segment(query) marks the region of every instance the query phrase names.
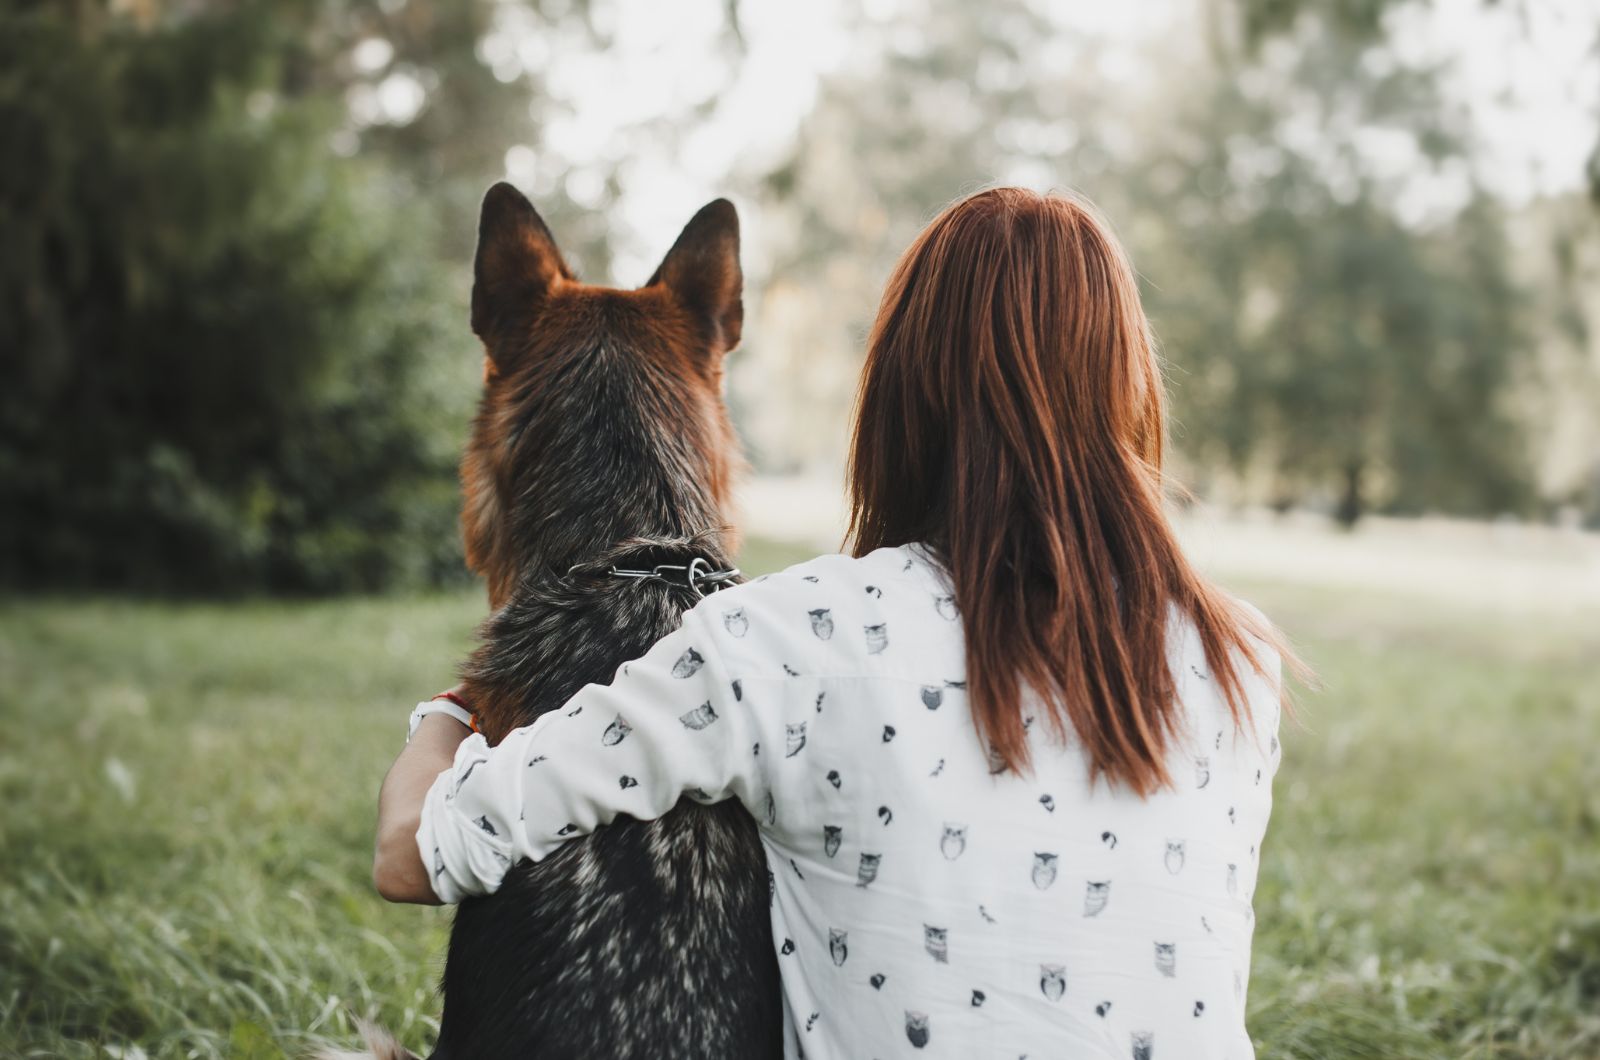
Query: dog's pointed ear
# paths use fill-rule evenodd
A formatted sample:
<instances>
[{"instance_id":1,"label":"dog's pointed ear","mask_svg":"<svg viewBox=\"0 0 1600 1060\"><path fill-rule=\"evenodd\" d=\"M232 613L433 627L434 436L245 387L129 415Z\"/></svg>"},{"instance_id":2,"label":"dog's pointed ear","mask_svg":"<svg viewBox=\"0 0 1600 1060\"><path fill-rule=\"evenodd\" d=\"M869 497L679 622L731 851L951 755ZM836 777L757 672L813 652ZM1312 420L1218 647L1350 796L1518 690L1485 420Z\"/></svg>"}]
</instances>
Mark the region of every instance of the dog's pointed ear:
<instances>
[{"instance_id":1,"label":"dog's pointed ear","mask_svg":"<svg viewBox=\"0 0 1600 1060\"><path fill-rule=\"evenodd\" d=\"M735 207L727 199L717 199L704 207L691 219L646 286L662 285L674 293L681 303L708 327L713 351L723 355L738 346L743 331L742 272L739 260L739 221Z\"/></svg>"},{"instance_id":2,"label":"dog's pointed ear","mask_svg":"<svg viewBox=\"0 0 1600 1060\"><path fill-rule=\"evenodd\" d=\"M495 356L494 340L518 322L528 320L554 288L573 278L548 227L525 196L509 183L499 182L489 189L482 203L471 302L471 329L488 345L491 357Z\"/></svg>"}]
</instances>

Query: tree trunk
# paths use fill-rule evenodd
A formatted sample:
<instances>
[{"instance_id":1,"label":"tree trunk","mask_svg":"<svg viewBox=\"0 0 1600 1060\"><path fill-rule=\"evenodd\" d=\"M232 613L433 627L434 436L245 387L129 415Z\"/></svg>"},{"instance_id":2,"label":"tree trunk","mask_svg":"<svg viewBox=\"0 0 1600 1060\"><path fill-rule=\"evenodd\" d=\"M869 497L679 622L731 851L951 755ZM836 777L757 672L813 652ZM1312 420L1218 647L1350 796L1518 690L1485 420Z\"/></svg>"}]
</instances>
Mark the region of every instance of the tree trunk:
<instances>
[{"instance_id":1,"label":"tree trunk","mask_svg":"<svg viewBox=\"0 0 1600 1060\"><path fill-rule=\"evenodd\" d=\"M1347 463L1344 469L1344 489L1334 514L1335 519L1342 528L1347 530L1352 529L1366 511L1362 491L1363 462L1357 460Z\"/></svg>"}]
</instances>

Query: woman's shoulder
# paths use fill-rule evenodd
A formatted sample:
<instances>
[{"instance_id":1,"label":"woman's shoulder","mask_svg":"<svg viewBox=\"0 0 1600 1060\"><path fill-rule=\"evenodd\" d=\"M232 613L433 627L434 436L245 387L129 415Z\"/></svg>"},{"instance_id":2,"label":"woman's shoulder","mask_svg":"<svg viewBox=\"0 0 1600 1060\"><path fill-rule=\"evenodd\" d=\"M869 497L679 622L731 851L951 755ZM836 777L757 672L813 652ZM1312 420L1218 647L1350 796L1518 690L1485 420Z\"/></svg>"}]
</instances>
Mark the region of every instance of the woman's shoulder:
<instances>
[{"instance_id":1,"label":"woman's shoulder","mask_svg":"<svg viewBox=\"0 0 1600 1060\"><path fill-rule=\"evenodd\" d=\"M825 553L794 564L781 570L761 575L717 594L724 601L755 602L783 599L798 592L812 597L819 591L825 592L852 589L880 598L882 594L868 589L881 590L905 581L927 563L915 545L881 548L861 556L838 553Z\"/></svg>"},{"instance_id":2,"label":"woman's shoulder","mask_svg":"<svg viewBox=\"0 0 1600 1060\"><path fill-rule=\"evenodd\" d=\"M699 619L745 646L769 640L769 636L829 639L817 630L827 630L832 622L880 623L902 614L902 609L914 603L926 608L934 606L943 590L936 571L915 545L879 549L859 557L838 553L823 554L710 594L692 609ZM760 636L750 635L757 628L765 632Z\"/></svg>"}]
</instances>

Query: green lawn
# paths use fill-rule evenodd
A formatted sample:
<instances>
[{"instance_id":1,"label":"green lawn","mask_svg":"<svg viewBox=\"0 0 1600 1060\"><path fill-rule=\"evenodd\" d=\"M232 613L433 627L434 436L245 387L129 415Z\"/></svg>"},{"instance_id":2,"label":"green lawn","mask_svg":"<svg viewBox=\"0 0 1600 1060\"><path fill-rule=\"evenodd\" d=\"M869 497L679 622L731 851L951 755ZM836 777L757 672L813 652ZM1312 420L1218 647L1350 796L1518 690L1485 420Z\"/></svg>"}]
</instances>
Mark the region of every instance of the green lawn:
<instances>
[{"instance_id":1,"label":"green lawn","mask_svg":"<svg viewBox=\"0 0 1600 1060\"><path fill-rule=\"evenodd\" d=\"M351 1041L350 1011L375 1017L417 1048L432 1039L447 913L385 906L367 882L374 794L415 699L447 684L483 605L477 592L420 598L222 605L16 600L0 610L0 1055L294 1056L315 1040ZM1325 682L1289 732L1257 901L1258 935L1251 995L1252 1025L1262 1057L1600 1057L1600 624L1501 620L1398 600L1243 583L1236 586L1294 633ZM785 560L782 550L754 549L744 564L759 571Z\"/></svg>"}]
</instances>

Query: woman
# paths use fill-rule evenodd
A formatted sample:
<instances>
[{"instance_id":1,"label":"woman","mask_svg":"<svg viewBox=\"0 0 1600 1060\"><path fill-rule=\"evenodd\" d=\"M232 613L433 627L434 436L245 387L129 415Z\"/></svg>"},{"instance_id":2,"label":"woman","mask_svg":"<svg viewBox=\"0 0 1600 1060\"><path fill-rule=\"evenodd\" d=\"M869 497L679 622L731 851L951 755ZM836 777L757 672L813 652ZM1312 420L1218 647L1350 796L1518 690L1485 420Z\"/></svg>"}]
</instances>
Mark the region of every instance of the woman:
<instances>
[{"instance_id":1,"label":"woman","mask_svg":"<svg viewBox=\"0 0 1600 1060\"><path fill-rule=\"evenodd\" d=\"M1256 872L1278 752L1280 640L1260 613L1211 586L1186 563L1162 508L1163 382L1131 268L1106 226L1078 200L996 188L955 203L914 242L893 273L870 340L850 464L852 556L829 555L708 597L645 656L492 749L447 712L427 713L384 786L375 877L386 898L446 902L494 890L508 867L623 814L650 820L686 794L706 801L739 798L759 822L774 886L773 913L792 1056L1216 1057L1252 1056L1243 1020Z\"/></svg>"}]
</instances>

